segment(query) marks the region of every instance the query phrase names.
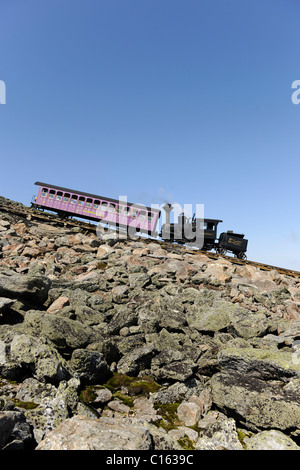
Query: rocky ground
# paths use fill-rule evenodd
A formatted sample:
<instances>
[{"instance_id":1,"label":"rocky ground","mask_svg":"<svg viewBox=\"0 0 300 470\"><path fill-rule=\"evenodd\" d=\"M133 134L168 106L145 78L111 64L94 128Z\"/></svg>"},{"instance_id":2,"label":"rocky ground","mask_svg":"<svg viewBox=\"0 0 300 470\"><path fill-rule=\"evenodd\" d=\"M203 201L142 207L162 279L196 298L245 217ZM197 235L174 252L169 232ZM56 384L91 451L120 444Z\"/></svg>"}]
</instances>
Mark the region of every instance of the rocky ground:
<instances>
[{"instance_id":1,"label":"rocky ground","mask_svg":"<svg viewBox=\"0 0 300 470\"><path fill-rule=\"evenodd\" d=\"M203 254L167 252L158 242L145 243L140 240L112 239L110 233L94 234L24 219L0 211L0 449L70 450L74 449L123 450L205 450L300 449L300 354L297 349L300 338L300 279L280 274L276 271L263 271L249 265L237 266L224 259L212 260Z\"/></svg>"}]
</instances>

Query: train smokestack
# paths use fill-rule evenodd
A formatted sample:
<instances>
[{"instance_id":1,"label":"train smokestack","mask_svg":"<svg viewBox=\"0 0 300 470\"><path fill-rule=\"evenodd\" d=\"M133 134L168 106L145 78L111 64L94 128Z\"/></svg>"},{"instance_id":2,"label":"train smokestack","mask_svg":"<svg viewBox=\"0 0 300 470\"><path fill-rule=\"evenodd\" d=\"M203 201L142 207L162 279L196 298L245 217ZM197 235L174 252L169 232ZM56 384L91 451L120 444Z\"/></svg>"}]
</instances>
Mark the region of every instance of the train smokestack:
<instances>
[{"instance_id":1,"label":"train smokestack","mask_svg":"<svg viewBox=\"0 0 300 470\"><path fill-rule=\"evenodd\" d=\"M170 223L170 213L173 209L173 206L171 204L167 203L163 206L163 208L166 213L166 225L169 225Z\"/></svg>"}]
</instances>

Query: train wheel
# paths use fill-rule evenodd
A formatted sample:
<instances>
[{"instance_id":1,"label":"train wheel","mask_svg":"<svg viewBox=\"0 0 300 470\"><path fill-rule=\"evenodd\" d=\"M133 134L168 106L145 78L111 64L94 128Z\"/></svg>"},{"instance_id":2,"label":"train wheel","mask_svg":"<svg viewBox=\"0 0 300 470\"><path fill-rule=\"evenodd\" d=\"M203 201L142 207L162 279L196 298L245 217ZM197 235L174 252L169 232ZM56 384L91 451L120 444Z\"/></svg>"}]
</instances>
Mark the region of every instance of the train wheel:
<instances>
[{"instance_id":1,"label":"train wheel","mask_svg":"<svg viewBox=\"0 0 300 470\"><path fill-rule=\"evenodd\" d=\"M227 251L226 249L222 247L218 247L216 251L217 251L217 253L221 255L225 255Z\"/></svg>"},{"instance_id":2,"label":"train wheel","mask_svg":"<svg viewBox=\"0 0 300 470\"><path fill-rule=\"evenodd\" d=\"M240 252L236 254L237 258L246 260L247 258L246 254L244 253L246 252Z\"/></svg>"}]
</instances>

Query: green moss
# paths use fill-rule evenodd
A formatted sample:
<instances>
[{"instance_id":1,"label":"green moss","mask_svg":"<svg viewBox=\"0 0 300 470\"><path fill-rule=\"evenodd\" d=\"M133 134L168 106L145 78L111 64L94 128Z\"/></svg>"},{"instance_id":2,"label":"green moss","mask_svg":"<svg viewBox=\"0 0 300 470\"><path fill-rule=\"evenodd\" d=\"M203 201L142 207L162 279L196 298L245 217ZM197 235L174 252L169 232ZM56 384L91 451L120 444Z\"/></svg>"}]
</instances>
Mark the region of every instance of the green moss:
<instances>
[{"instance_id":1,"label":"green moss","mask_svg":"<svg viewBox=\"0 0 300 470\"><path fill-rule=\"evenodd\" d=\"M155 393L160 389L160 385L157 384L152 377L147 376L139 377L131 377L125 374L118 373L114 373L113 375L104 386L110 390L113 393L118 390L126 388L128 395L132 397L141 395L149 397L150 393Z\"/></svg>"},{"instance_id":2,"label":"green moss","mask_svg":"<svg viewBox=\"0 0 300 470\"><path fill-rule=\"evenodd\" d=\"M96 269L104 270L107 269L107 264L105 262L101 262L101 261L96 264Z\"/></svg>"},{"instance_id":3,"label":"green moss","mask_svg":"<svg viewBox=\"0 0 300 470\"><path fill-rule=\"evenodd\" d=\"M194 444L192 440L187 436L186 435L177 441L181 447L185 450L195 450Z\"/></svg>"},{"instance_id":4,"label":"green moss","mask_svg":"<svg viewBox=\"0 0 300 470\"><path fill-rule=\"evenodd\" d=\"M158 403L154 405L154 407L162 418L158 420L157 420L153 423L158 427L162 427L167 431L177 428L181 423L178 419L177 414L177 409L179 405L179 403L168 403L160 404L162 403Z\"/></svg>"},{"instance_id":5,"label":"green moss","mask_svg":"<svg viewBox=\"0 0 300 470\"><path fill-rule=\"evenodd\" d=\"M118 373L114 373L112 377L100 388L108 388L112 393L114 398L118 398L120 400L126 405L130 407L134 407L134 398L138 396L149 396L149 394L157 391L160 387L154 380L152 377L145 376L138 378ZM90 385L81 390L79 397L80 400L87 405L94 402L97 396L95 390L100 386L94 385L95 386Z\"/></svg>"},{"instance_id":6,"label":"green moss","mask_svg":"<svg viewBox=\"0 0 300 470\"><path fill-rule=\"evenodd\" d=\"M158 403L154 406L155 408L155 409L159 410L162 415L164 416L168 416L173 417L176 415L177 409L180 403Z\"/></svg>"},{"instance_id":7,"label":"green moss","mask_svg":"<svg viewBox=\"0 0 300 470\"><path fill-rule=\"evenodd\" d=\"M134 378L128 376L117 372L113 374L113 375L104 386L112 391L115 390L119 389L123 387L128 387L134 379Z\"/></svg>"},{"instance_id":8,"label":"green moss","mask_svg":"<svg viewBox=\"0 0 300 470\"><path fill-rule=\"evenodd\" d=\"M90 386L86 386L83 390L82 389L79 395L79 399L84 403L87 404L91 403L95 400L97 396L94 390L94 387Z\"/></svg>"},{"instance_id":9,"label":"green moss","mask_svg":"<svg viewBox=\"0 0 300 470\"><path fill-rule=\"evenodd\" d=\"M238 438L244 449L246 449L247 448L245 443L244 442L245 437L250 437L254 434L248 431L237 428L237 432Z\"/></svg>"},{"instance_id":10,"label":"green moss","mask_svg":"<svg viewBox=\"0 0 300 470\"><path fill-rule=\"evenodd\" d=\"M12 398L13 404L14 402L15 407L21 408L27 410L31 410L37 408L39 405L33 402L28 401L26 402L21 400L13 399Z\"/></svg>"},{"instance_id":11,"label":"green moss","mask_svg":"<svg viewBox=\"0 0 300 470\"><path fill-rule=\"evenodd\" d=\"M153 421L153 424L158 428L162 428L167 432L173 429L176 429L177 427L164 419L161 419Z\"/></svg>"},{"instance_id":12,"label":"green moss","mask_svg":"<svg viewBox=\"0 0 300 470\"><path fill-rule=\"evenodd\" d=\"M189 426L188 427L193 430L197 432L199 434L201 433L202 429L200 428L199 427L197 422L195 425Z\"/></svg>"},{"instance_id":13,"label":"green moss","mask_svg":"<svg viewBox=\"0 0 300 470\"><path fill-rule=\"evenodd\" d=\"M135 379L131 384L129 390L129 394L133 396L139 395L143 395L149 397L150 393L154 393L158 391L161 387L160 385L156 383L152 377L145 376L140 379Z\"/></svg>"},{"instance_id":14,"label":"green moss","mask_svg":"<svg viewBox=\"0 0 300 470\"><path fill-rule=\"evenodd\" d=\"M0 387L5 386L8 384L12 385L16 385L19 383L15 380L5 379L1 379L0 377Z\"/></svg>"},{"instance_id":15,"label":"green moss","mask_svg":"<svg viewBox=\"0 0 300 470\"><path fill-rule=\"evenodd\" d=\"M130 396L124 394L119 391L118 391L113 394L114 397L119 399L120 400L126 405L130 407L133 407L134 405L134 403Z\"/></svg>"}]
</instances>

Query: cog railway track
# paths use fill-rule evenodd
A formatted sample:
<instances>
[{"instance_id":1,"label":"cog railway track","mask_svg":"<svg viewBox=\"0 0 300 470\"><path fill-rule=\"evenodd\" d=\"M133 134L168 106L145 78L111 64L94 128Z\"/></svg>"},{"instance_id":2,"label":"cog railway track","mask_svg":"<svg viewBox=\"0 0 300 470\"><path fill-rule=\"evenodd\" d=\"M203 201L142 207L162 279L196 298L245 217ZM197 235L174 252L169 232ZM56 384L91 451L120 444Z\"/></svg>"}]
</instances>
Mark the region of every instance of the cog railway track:
<instances>
[{"instance_id":1,"label":"cog railway track","mask_svg":"<svg viewBox=\"0 0 300 470\"><path fill-rule=\"evenodd\" d=\"M0 212L4 212L21 217L29 221L32 220L38 220L49 224L72 228L79 227L84 232L96 232L97 224L87 222L75 219L63 219L52 213L45 212L32 208L24 206L11 204L4 204L0 203ZM141 237L138 239L146 244L154 241L162 246L166 251L170 251L181 254L187 253L192 255L201 253L206 255L209 259L225 259L233 264L242 266L247 265L255 266L261 270L266 271L276 270L277 272L296 278L300 278L300 272L298 271L270 265L249 260L239 259L234 257L196 249L192 249L184 246L166 242L166 241L150 238L145 238Z\"/></svg>"}]
</instances>

